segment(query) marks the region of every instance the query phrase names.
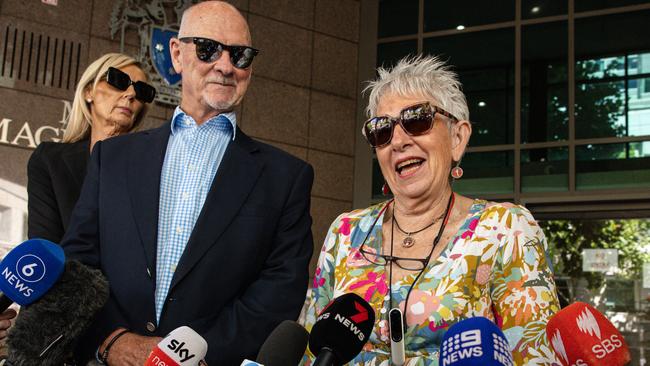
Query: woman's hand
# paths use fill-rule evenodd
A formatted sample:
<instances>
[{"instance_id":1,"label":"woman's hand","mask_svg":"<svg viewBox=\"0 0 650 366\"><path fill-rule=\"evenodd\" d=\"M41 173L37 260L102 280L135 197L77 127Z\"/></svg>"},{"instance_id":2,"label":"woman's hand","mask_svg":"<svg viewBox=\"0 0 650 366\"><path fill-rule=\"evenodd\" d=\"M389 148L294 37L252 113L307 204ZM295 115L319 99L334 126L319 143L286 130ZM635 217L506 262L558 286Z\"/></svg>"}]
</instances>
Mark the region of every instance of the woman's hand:
<instances>
[{"instance_id":1,"label":"woman's hand","mask_svg":"<svg viewBox=\"0 0 650 366\"><path fill-rule=\"evenodd\" d=\"M0 315L0 339L2 339L6 338L8 329L11 325L11 319L15 318L17 314L17 312L13 309L7 309L1 314Z\"/></svg>"}]
</instances>

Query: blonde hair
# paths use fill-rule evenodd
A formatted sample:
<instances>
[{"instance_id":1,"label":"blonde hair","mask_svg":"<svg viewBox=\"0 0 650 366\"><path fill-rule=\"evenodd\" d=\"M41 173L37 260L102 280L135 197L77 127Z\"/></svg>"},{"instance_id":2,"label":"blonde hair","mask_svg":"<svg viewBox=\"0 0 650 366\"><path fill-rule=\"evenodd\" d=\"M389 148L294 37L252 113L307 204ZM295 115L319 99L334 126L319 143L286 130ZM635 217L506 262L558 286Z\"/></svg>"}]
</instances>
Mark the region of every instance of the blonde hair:
<instances>
[{"instance_id":1,"label":"blonde hair","mask_svg":"<svg viewBox=\"0 0 650 366\"><path fill-rule=\"evenodd\" d=\"M72 104L70 113L67 120L66 127L62 140L65 144L79 141L85 138L89 137L92 124L91 112L89 106L85 99L84 93L90 89L94 90L96 86L102 79L110 67L121 68L132 65L135 65L141 68L140 63L132 57L121 53L109 53L102 56L90 64L83 73L77 85ZM142 109L135 119L132 127L129 132L137 129L145 115L148 109L148 104L145 103Z\"/></svg>"}]
</instances>

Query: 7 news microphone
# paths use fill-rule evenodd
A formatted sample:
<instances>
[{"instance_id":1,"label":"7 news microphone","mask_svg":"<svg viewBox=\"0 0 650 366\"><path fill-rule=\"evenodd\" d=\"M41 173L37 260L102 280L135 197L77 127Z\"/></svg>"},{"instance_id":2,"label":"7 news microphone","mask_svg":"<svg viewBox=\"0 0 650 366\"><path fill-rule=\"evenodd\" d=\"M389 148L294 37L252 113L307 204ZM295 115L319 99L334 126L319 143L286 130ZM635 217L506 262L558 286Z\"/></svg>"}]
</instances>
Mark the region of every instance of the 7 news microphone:
<instances>
[{"instance_id":1,"label":"7 news microphone","mask_svg":"<svg viewBox=\"0 0 650 366\"><path fill-rule=\"evenodd\" d=\"M444 366L472 366L476 365L487 366L513 366L514 364L511 352L506 338L502 331L489 319L482 317L475 317L463 320L451 326L444 335L441 345L439 365Z\"/></svg>"},{"instance_id":2,"label":"7 news microphone","mask_svg":"<svg viewBox=\"0 0 650 366\"><path fill-rule=\"evenodd\" d=\"M244 360L240 366L294 366L298 365L306 349L309 337L309 333L300 325L294 321L285 320L274 329L262 345L255 361L248 360Z\"/></svg>"},{"instance_id":3,"label":"7 news microphone","mask_svg":"<svg viewBox=\"0 0 650 366\"><path fill-rule=\"evenodd\" d=\"M204 338L188 326L182 326L171 331L151 352L144 365L147 366L197 366L203 363L202 361L207 353L208 345Z\"/></svg>"},{"instance_id":4,"label":"7 news microphone","mask_svg":"<svg viewBox=\"0 0 650 366\"><path fill-rule=\"evenodd\" d=\"M585 303L577 302L566 307L553 316L548 323L546 328L549 341L559 360L566 366L594 366L598 365L617 366L627 365L631 360L629 349L622 336L610 321L595 308Z\"/></svg>"},{"instance_id":5,"label":"7 news microphone","mask_svg":"<svg viewBox=\"0 0 650 366\"><path fill-rule=\"evenodd\" d=\"M73 349L76 341L87 328L96 312L104 305L108 298L109 290L107 282L99 270L93 270L76 261L65 262L63 251L58 245L43 239L32 239L21 244L8 253L0 264L0 288L2 292L4 310L9 298L22 306L14 325L9 331L7 338L8 352L7 364L19 366L62 365Z\"/></svg>"},{"instance_id":6,"label":"7 news microphone","mask_svg":"<svg viewBox=\"0 0 650 366\"><path fill-rule=\"evenodd\" d=\"M347 363L359 354L371 334L375 320L374 310L364 299L353 293L348 293L332 300L319 315L311 331L309 339L309 349L316 357L313 366L322 366L341 365Z\"/></svg>"}]
</instances>

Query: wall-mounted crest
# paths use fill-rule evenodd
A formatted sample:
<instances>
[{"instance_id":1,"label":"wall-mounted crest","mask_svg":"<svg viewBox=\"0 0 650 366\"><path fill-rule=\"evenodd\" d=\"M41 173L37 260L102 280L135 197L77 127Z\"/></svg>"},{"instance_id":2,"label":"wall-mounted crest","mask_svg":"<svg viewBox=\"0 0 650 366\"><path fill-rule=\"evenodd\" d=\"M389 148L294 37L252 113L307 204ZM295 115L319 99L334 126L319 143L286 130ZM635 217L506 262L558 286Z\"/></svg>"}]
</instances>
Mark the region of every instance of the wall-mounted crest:
<instances>
[{"instance_id":1,"label":"wall-mounted crest","mask_svg":"<svg viewBox=\"0 0 650 366\"><path fill-rule=\"evenodd\" d=\"M180 101L181 76L174 71L172 64L169 49L169 40L177 35L183 11L193 4L199 2L196 0L121 0L116 2L110 21L110 32L113 39L119 34L121 51L124 52L125 35L130 31L137 32L140 43L139 53L135 56L143 66L150 79L150 82L157 88L156 101L161 103L173 105L178 105Z\"/></svg>"}]
</instances>

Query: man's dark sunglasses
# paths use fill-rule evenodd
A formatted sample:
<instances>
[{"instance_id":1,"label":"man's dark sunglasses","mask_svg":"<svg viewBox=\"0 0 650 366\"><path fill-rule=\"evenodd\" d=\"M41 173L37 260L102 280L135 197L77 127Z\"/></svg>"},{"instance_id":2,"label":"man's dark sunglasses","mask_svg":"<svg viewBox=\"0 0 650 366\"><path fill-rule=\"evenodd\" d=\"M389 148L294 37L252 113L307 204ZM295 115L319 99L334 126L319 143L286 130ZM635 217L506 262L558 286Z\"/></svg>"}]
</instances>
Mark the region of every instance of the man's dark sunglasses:
<instances>
[{"instance_id":1,"label":"man's dark sunglasses","mask_svg":"<svg viewBox=\"0 0 650 366\"><path fill-rule=\"evenodd\" d=\"M142 81L133 82L127 74L114 67L110 67L106 73L105 77L108 84L122 91L126 91L132 84L135 91L135 98L144 103L150 103L155 99L156 91L154 87Z\"/></svg>"},{"instance_id":2,"label":"man's dark sunglasses","mask_svg":"<svg viewBox=\"0 0 650 366\"><path fill-rule=\"evenodd\" d=\"M233 66L240 69L248 68L251 64L254 58L260 51L256 49L248 46L232 45L227 45L212 39L197 37L183 37L178 40L188 43L194 43L196 47L196 54L198 59L207 63L211 63L219 59L224 50L228 51L230 56L230 60Z\"/></svg>"},{"instance_id":3,"label":"man's dark sunglasses","mask_svg":"<svg viewBox=\"0 0 650 366\"><path fill-rule=\"evenodd\" d=\"M362 134L373 148L377 148L387 145L392 139L395 125L399 123L402 128L408 135L415 136L422 135L428 132L432 128L436 112L439 113L457 122L459 120L450 113L436 106L432 106L428 101L407 107L401 111L398 118L394 118L387 116L374 117L365 122L362 129Z\"/></svg>"}]
</instances>

